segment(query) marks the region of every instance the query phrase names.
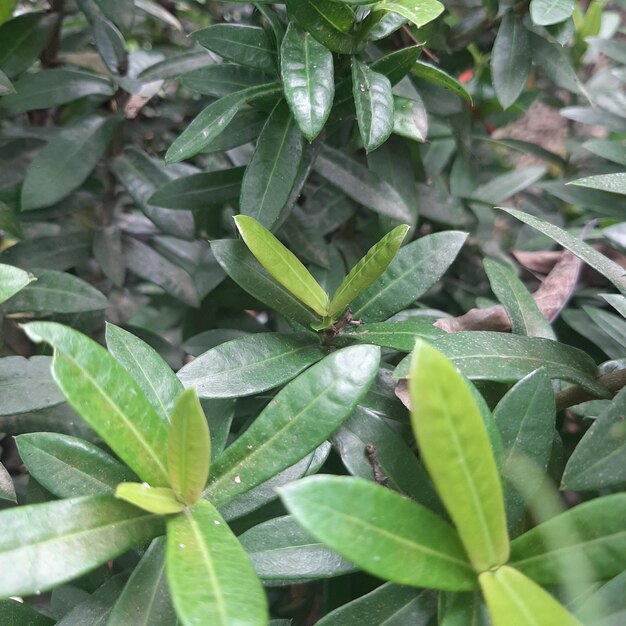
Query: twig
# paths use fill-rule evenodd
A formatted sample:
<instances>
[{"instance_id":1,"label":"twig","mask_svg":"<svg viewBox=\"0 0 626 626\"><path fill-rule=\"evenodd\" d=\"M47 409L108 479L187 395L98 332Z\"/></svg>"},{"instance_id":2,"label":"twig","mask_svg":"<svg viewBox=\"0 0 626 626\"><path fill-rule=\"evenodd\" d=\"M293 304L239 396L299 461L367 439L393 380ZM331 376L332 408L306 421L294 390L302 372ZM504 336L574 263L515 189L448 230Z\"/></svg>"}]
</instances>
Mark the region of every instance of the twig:
<instances>
[{"instance_id":1,"label":"twig","mask_svg":"<svg viewBox=\"0 0 626 626\"><path fill-rule=\"evenodd\" d=\"M555 401L557 410L565 409L579 404L588 401L596 399L597 397L580 387L576 386L567 389L559 393L555 397ZM621 369L613 371L598 378L596 381L605 387L613 396L626 386L626 369Z\"/></svg>"}]
</instances>

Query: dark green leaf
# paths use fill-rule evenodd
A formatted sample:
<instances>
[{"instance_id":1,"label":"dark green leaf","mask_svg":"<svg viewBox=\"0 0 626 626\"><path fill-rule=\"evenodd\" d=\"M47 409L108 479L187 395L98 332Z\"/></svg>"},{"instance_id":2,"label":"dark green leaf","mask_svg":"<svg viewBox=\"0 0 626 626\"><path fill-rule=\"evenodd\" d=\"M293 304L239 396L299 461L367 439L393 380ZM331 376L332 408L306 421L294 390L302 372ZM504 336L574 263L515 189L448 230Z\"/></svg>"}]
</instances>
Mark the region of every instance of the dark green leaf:
<instances>
[{"instance_id":1,"label":"dark green leaf","mask_svg":"<svg viewBox=\"0 0 626 626\"><path fill-rule=\"evenodd\" d=\"M562 47L532 32L530 34L530 41L533 63L553 82L562 88L574 93L585 93L570 60Z\"/></svg>"},{"instance_id":2,"label":"dark green leaf","mask_svg":"<svg viewBox=\"0 0 626 626\"><path fill-rule=\"evenodd\" d=\"M29 606L16 600L2 600L0 603L0 622L5 626L53 626L56 622L51 618L39 613Z\"/></svg>"},{"instance_id":3,"label":"dark green leaf","mask_svg":"<svg viewBox=\"0 0 626 626\"><path fill-rule=\"evenodd\" d=\"M417 320L405 320L407 321L391 322L369 323L346 330L342 336L364 343L369 343L405 352L409 352L413 350L417 338L421 338L431 340L444 335L445 333L428 322Z\"/></svg>"},{"instance_id":4,"label":"dark green leaf","mask_svg":"<svg viewBox=\"0 0 626 626\"><path fill-rule=\"evenodd\" d=\"M488 204L493 204L505 200L522 191L536 182L546 174L546 168L542 166L531 166L523 168L518 168L510 172L497 176L489 181L477 187L467 195L469 198Z\"/></svg>"},{"instance_id":5,"label":"dark green leaf","mask_svg":"<svg viewBox=\"0 0 626 626\"><path fill-rule=\"evenodd\" d=\"M471 96L467 90L458 81L441 69L427 63L417 61L410 72L415 77L424 79L459 95L471 104L472 100Z\"/></svg>"},{"instance_id":6,"label":"dark green leaf","mask_svg":"<svg viewBox=\"0 0 626 626\"><path fill-rule=\"evenodd\" d=\"M13 265L26 269L45 267L48 269L67 270L90 258L91 252L91 238L85 231L77 231L58 236L38 237L24 240L13 246L2 255L2 260Z\"/></svg>"},{"instance_id":7,"label":"dark green leaf","mask_svg":"<svg viewBox=\"0 0 626 626\"><path fill-rule=\"evenodd\" d=\"M408 20L416 26L420 28L440 15L444 9L444 5L436 0L388 0L378 6L380 10L392 12L400 15Z\"/></svg>"},{"instance_id":8,"label":"dark green leaf","mask_svg":"<svg viewBox=\"0 0 626 626\"><path fill-rule=\"evenodd\" d=\"M10 94L15 93L15 89L13 85L5 73L0 70L0 97Z\"/></svg>"},{"instance_id":9,"label":"dark green leaf","mask_svg":"<svg viewBox=\"0 0 626 626\"><path fill-rule=\"evenodd\" d=\"M400 49L384 56L371 63L370 68L374 71L384 75L388 78L392 85L396 85L403 78L408 74L415 64L421 53L423 46L421 44Z\"/></svg>"},{"instance_id":10,"label":"dark green leaf","mask_svg":"<svg viewBox=\"0 0 626 626\"><path fill-rule=\"evenodd\" d=\"M255 70L237 65L224 63L226 64L213 65L199 68L184 74L180 78L181 83L190 89L198 93L219 98L247 88L267 83L267 76Z\"/></svg>"}]
</instances>

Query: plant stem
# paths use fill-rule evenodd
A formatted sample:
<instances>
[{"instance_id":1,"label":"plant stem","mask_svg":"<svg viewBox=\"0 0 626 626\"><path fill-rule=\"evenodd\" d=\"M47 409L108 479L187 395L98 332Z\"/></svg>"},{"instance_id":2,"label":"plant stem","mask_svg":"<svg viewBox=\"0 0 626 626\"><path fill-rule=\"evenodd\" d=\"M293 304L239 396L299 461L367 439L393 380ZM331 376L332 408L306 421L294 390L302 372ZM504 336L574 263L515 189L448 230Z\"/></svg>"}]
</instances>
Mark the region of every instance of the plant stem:
<instances>
[{"instance_id":1,"label":"plant stem","mask_svg":"<svg viewBox=\"0 0 626 626\"><path fill-rule=\"evenodd\" d=\"M594 395L585 390L577 386L564 390L555 396L555 401L557 410L565 409L590 400L596 399ZM597 381L605 387L614 395L618 393L622 388L626 386L626 369L621 369L613 371L598 378Z\"/></svg>"}]
</instances>

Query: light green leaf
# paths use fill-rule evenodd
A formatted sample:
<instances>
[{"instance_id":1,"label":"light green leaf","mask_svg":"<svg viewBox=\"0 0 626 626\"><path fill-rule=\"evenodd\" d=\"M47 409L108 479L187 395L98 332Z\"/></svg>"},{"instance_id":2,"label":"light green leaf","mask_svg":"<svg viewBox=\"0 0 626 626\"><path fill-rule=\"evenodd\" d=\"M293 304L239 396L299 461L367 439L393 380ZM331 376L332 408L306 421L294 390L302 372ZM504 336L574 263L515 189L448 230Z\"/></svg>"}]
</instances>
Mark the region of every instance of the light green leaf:
<instances>
[{"instance_id":1,"label":"light green leaf","mask_svg":"<svg viewBox=\"0 0 626 626\"><path fill-rule=\"evenodd\" d=\"M172 418L172 425L169 432L168 455L168 470L171 486L179 499L189 505L194 503L199 497L206 484L208 478L211 455L211 445L209 431L206 418L194 389L188 389L181 394L173 409Z\"/></svg>"},{"instance_id":2,"label":"light green leaf","mask_svg":"<svg viewBox=\"0 0 626 626\"><path fill-rule=\"evenodd\" d=\"M503 566L494 571L483 572L479 577L481 588L485 597L491 618L494 626L562 626L583 626L580 622L572 615L552 596L516 570L507 566Z\"/></svg>"},{"instance_id":3,"label":"light green leaf","mask_svg":"<svg viewBox=\"0 0 626 626\"><path fill-rule=\"evenodd\" d=\"M273 235L253 218L247 216L239 215L234 218L238 229L245 243L264 268L279 282L305 304L321 316L327 315L329 300L328 296L301 262Z\"/></svg>"},{"instance_id":4,"label":"light green leaf","mask_svg":"<svg viewBox=\"0 0 626 626\"><path fill-rule=\"evenodd\" d=\"M402 16L419 28L430 22L440 15L444 9L444 5L436 0L387 0L384 2L377 3L376 8L383 11L392 12Z\"/></svg>"},{"instance_id":5,"label":"light green leaf","mask_svg":"<svg viewBox=\"0 0 626 626\"><path fill-rule=\"evenodd\" d=\"M455 590L470 589L476 585L476 579L458 536L453 528L426 508L398 494L372 482L357 478L334 476L315 476L292 483L279 490L282 500L289 511L309 533L370 574L403 585Z\"/></svg>"},{"instance_id":6,"label":"light green leaf","mask_svg":"<svg viewBox=\"0 0 626 626\"><path fill-rule=\"evenodd\" d=\"M25 271L13 266L4 264L0 264L0 303L4 302L26 287L35 279L32 275Z\"/></svg>"},{"instance_id":7,"label":"light green leaf","mask_svg":"<svg viewBox=\"0 0 626 626\"><path fill-rule=\"evenodd\" d=\"M168 487L152 487L146 483L126 482L117 485L115 492L115 497L128 502L146 511L159 515L163 515L177 513L181 511L185 508L185 504L177 499L173 490Z\"/></svg>"},{"instance_id":8,"label":"light green leaf","mask_svg":"<svg viewBox=\"0 0 626 626\"><path fill-rule=\"evenodd\" d=\"M191 508L168 520L167 531L166 568L168 584L176 612L183 624L210 624L214 626L264 626L268 620L265 593L243 548L213 505L201 499Z\"/></svg>"},{"instance_id":9,"label":"light green leaf","mask_svg":"<svg viewBox=\"0 0 626 626\"><path fill-rule=\"evenodd\" d=\"M119 363L107 351L92 340L73 329L51 322L33 322L24 327L29 338L36 342L47 342L56 349L52 369L54 378L69 402L79 414L107 443L126 464L141 478L154 486L164 486L169 484L164 461L166 457L167 439L167 428L140 388Z\"/></svg>"},{"instance_id":10,"label":"light green leaf","mask_svg":"<svg viewBox=\"0 0 626 626\"><path fill-rule=\"evenodd\" d=\"M574 11L575 4L574 0L531 0L530 5L530 15L534 24L541 26L546 26L560 23L571 17Z\"/></svg>"},{"instance_id":11,"label":"light green leaf","mask_svg":"<svg viewBox=\"0 0 626 626\"><path fill-rule=\"evenodd\" d=\"M506 563L509 553L509 544L502 487L495 460L481 413L468 387L452 363L438 351L424 341L417 342L412 358L409 386L411 401L411 420L423 461L441 498L457 528L475 570L479 572Z\"/></svg>"},{"instance_id":12,"label":"light green leaf","mask_svg":"<svg viewBox=\"0 0 626 626\"><path fill-rule=\"evenodd\" d=\"M12 502L17 503L15 489L12 478L2 463L0 463L0 500L7 500Z\"/></svg>"},{"instance_id":13,"label":"light green leaf","mask_svg":"<svg viewBox=\"0 0 626 626\"><path fill-rule=\"evenodd\" d=\"M605 191L617 194L626 195L626 173L615 173L613 174L591 176L578 179L570 182L569 184Z\"/></svg>"}]
</instances>

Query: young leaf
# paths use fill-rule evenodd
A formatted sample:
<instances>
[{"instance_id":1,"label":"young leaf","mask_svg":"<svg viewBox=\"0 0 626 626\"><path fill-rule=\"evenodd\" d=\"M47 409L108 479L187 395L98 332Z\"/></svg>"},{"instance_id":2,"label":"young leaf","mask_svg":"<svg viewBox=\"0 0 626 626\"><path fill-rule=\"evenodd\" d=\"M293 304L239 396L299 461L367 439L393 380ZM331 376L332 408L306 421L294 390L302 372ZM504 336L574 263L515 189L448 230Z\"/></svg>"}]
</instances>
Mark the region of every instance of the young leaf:
<instances>
[{"instance_id":1,"label":"young leaf","mask_svg":"<svg viewBox=\"0 0 626 626\"><path fill-rule=\"evenodd\" d=\"M29 285L35 278L27 272L11 265L0 264L0 303L4 302Z\"/></svg>"},{"instance_id":2,"label":"young leaf","mask_svg":"<svg viewBox=\"0 0 626 626\"><path fill-rule=\"evenodd\" d=\"M472 589L476 584L476 578L457 534L454 529L426 508L372 482L361 479L335 476L316 476L292 483L279 490L283 502L292 515L309 533L370 574L404 585L454 590Z\"/></svg>"},{"instance_id":3,"label":"young leaf","mask_svg":"<svg viewBox=\"0 0 626 626\"><path fill-rule=\"evenodd\" d=\"M211 479L204 495L219 506L256 486L297 462L327 439L354 410L369 388L378 369L380 354L379 348L372 346L354 346L331 353L319 363L309 369L281 390L245 432L214 462Z\"/></svg>"},{"instance_id":4,"label":"young leaf","mask_svg":"<svg viewBox=\"0 0 626 626\"><path fill-rule=\"evenodd\" d=\"M394 104L390 81L387 77L372 70L366 65L353 57L352 64L352 80L353 94L361 137L366 151L370 152L374 150L387 140L393 130L394 112Z\"/></svg>"},{"instance_id":5,"label":"young leaf","mask_svg":"<svg viewBox=\"0 0 626 626\"><path fill-rule=\"evenodd\" d=\"M572 615L552 596L522 574L510 567L504 566L494 571L487 571L482 573L479 578L480 584L487 603L490 615L494 626L560 626L583 626L580 622Z\"/></svg>"},{"instance_id":6,"label":"young leaf","mask_svg":"<svg viewBox=\"0 0 626 626\"><path fill-rule=\"evenodd\" d=\"M178 498L187 504L193 504L199 497L206 484L208 478L211 455L211 445L209 431L206 418L194 389L188 389L181 394L173 409L172 416L172 423L169 433L168 456L168 471L171 485Z\"/></svg>"},{"instance_id":7,"label":"young leaf","mask_svg":"<svg viewBox=\"0 0 626 626\"><path fill-rule=\"evenodd\" d=\"M115 497L128 502L146 511L159 515L163 515L177 513L181 511L185 508L185 504L177 499L173 490L167 487L151 487L146 483L125 482L118 485L115 492Z\"/></svg>"},{"instance_id":8,"label":"young leaf","mask_svg":"<svg viewBox=\"0 0 626 626\"><path fill-rule=\"evenodd\" d=\"M168 584L177 615L183 624L210 624L214 626L264 626L267 622L267 604L265 593L245 552L237 539L213 505L201 499L191 508L178 515L168 519L167 530L166 568Z\"/></svg>"},{"instance_id":9,"label":"young leaf","mask_svg":"<svg viewBox=\"0 0 626 626\"><path fill-rule=\"evenodd\" d=\"M321 131L331 111L335 91L333 57L330 51L309 33L298 28L294 22L290 22L281 49L281 71L286 99L302 134L310 141L314 140Z\"/></svg>"},{"instance_id":10,"label":"young leaf","mask_svg":"<svg viewBox=\"0 0 626 626\"><path fill-rule=\"evenodd\" d=\"M107 495L56 501L4 510L0 514L0 521L3 531L0 535L0 597L30 595L42 592L79 576L164 532L162 520L157 516L147 513ZM33 567L34 563L45 564L45 567Z\"/></svg>"},{"instance_id":11,"label":"young leaf","mask_svg":"<svg viewBox=\"0 0 626 626\"><path fill-rule=\"evenodd\" d=\"M87 337L72 329L53 322L34 322L23 327L30 339L36 342L46 342L54 346L55 352L52 369L54 378L69 402L86 422L97 432L128 466L142 479L154 486L164 486L169 484L165 463L167 444L167 428L138 385L115 359L103 348Z\"/></svg>"},{"instance_id":12,"label":"young leaf","mask_svg":"<svg viewBox=\"0 0 626 626\"><path fill-rule=\"evenodd\" d=\"M409 386L412 406L411 420L424 463L438 492L458 530L474 568L479 572L507 562L509 553L509 545L502 488L495 461L482 416L467 385L452 363L437 350L420 339L416 345L412 358Z\"/></svg>"},{"instance_id":13,"label":"young leaf","mask_svg":"<svg viewBox=\"0 0 626 626\"><path fill-rule=\"evenodd\" d=\"M244 241L252 253L269 273L300 300L322 317L327 315L329 300L328 296L301 262L273 235L254 219L247 216L239 215L234 218L238 229Z\"/></svg>"},{"instance_id":14,"label":"young leaf","mask_svg":"<svg viewBox=\"0 0 626 626\"><path fill-rule=\"evenodd\" d=\"M392 230L370 249L367 253L352 269L342 282L334 294L328 310L328 316L333 317L344 310L358 295L366 289L383 274L397 253L410 227L406 225L400 225Z\"/></svg>"}]
</instances>

